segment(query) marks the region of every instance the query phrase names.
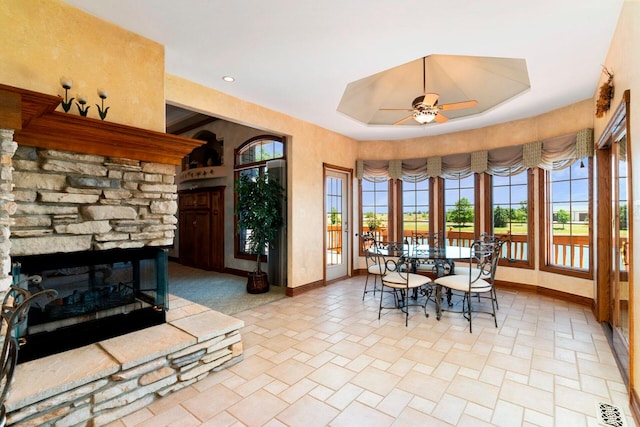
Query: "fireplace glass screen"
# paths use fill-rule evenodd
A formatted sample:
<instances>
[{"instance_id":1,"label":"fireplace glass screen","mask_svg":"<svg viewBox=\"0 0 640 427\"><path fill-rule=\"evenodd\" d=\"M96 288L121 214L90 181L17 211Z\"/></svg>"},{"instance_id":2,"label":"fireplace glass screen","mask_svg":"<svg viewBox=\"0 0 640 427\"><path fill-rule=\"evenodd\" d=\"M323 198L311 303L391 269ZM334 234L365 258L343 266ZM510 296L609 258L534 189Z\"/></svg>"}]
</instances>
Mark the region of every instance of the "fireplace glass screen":
<instances>
[{"instance_id":1,"label":"fireplace glass screen","mask_svg":"<svg viewBox=\"0 0 640 427\"><path fill-rule=\"evenodd\" d=\"M167 251L146 248L66 254L53 254L14 258L14 283L33 292L45 289L54 289L57 293L55 297L40 297L33 302L29 311L27 322L17 330L22 343L19 354L19 361L25 361L99 341L164 322L167 308L168 270Z\"/></svg>"}]
</instances>

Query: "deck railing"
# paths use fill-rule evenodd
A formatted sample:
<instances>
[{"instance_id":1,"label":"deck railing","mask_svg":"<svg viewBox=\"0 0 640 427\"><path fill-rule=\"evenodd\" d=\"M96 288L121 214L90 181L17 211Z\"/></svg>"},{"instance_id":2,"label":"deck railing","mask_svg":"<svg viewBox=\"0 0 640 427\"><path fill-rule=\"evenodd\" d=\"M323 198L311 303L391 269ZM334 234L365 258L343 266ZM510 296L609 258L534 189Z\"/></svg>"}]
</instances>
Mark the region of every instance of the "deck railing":
<instances>
[{"instance_id":1,"label":"deck railing","mask_svg":"<svg viewBox=\"0 0 640 427\"><path fill-rule=\"evenodd\" d=\"M553 252L554 256L553 263L556 265L578 268L589 268L589 236L582 235L576 236L561 235L553 237ZM500 236L508 241L503 245L502 251L502 257L511 260L527 260L528 256L528 235L508 234ZM446 234L446 241L448 245L469 247L476 237L474 232L466 232L450 230ZM378 241L383 241L388 240L387 228L378 228L372 231ZM413 232L405 229L403 239L409 241ZM367 227L363 227L363 231L369 231Z\"/></svg>"},{"instance_id":2,"label":"deck railing","mask_svg":"<svg viewBox=\"0 0 640 427\"><path fill-rule=\"evenodd\" d=\"M327 227L327 250L336 253L340 253L342 250L342 225L331 225Z\"/></svg>"},{"instance_id":3,"label":"deck railing","mask_svg":"<svg viewBox=\"0 0 640 427\"><path fill-rule=\"evenodd\" d=\"M589 256L589 236L582 235L576 236L562 235L553 237L553 251L554 257L553 264L563 266L579 268L588 268ZM528 235L508 234L500 236L507 241L503 246L503 250L502 257L512 260L527 260L528 250ZM470 245L474 238L474 232L461 232L451 230L447 232L447 242L451 245Z\"/></svg>"}]
</instances>

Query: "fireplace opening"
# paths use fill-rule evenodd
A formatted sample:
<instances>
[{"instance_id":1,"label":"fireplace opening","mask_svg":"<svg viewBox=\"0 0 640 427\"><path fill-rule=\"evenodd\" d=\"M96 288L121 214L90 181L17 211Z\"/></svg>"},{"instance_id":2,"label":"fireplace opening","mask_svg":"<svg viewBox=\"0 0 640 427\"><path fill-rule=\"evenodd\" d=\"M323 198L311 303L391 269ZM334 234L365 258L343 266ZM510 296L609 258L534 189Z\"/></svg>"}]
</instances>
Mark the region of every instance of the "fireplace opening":
<instances>
[{"instance_id":1,"label":"fireplace opening","mask_svg":"<svg viewBox=\"0 0 640 427\"><path fill-rule=\"evenodd\" d=\"M17 333L21 344L18 356L18 363L36 359L163 323L167 320L164 312L168 309L168 260L167 251L160 248L147 247L139 249L120 249L72 253L62 253L14 257L13 272L14 284L34 292L45 289L55 290L57 294L53 297L39 297L31 304L26 323L19 327Z\"/></svg>"}]
</instances>

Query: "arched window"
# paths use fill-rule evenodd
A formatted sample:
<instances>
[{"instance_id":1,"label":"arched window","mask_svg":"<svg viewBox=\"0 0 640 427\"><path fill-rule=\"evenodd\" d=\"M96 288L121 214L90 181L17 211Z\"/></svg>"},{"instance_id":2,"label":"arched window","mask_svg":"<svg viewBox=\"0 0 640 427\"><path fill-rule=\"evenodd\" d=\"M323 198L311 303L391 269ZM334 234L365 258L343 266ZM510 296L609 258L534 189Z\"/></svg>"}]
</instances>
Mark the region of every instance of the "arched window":
<instances>
[{"instance_id":1,"label":"arched window","mask_svg":"<svg viewBox=\"0 0 640 427\"><path fill-rule=\"evenodd\" d=\"M267 168L267 162L271 160L284 158L285 147L283 138L271 135L262 135L248 140L235 150L234 178L236 182L241 175L256 176L264 173ZM256 259L249 250L246 243L247 237L252 231L244 229L240 230L236 222L234 225L235 233L235 258ZM265 252L268 253L268 247Z\"/></svg>"}]
</instances>

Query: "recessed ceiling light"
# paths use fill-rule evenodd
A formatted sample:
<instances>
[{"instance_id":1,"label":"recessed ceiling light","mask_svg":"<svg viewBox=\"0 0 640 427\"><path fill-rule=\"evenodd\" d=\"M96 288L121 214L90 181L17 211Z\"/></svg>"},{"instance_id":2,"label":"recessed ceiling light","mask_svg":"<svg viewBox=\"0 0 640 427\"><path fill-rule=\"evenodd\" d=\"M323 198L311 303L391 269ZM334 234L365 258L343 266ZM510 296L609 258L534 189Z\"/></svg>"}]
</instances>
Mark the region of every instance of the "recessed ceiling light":
<instances>
[{"instance_id":1,"label":"recessed ceiling light","mask_svg":"<svg viewBox=\"0 0 640 427\"><path fill-rule=\"evenodd\" d=\"M234 82L235 80L235 78L231 76L223 76L222 79L227 82Z\"/></svg>"}]
</instances>

